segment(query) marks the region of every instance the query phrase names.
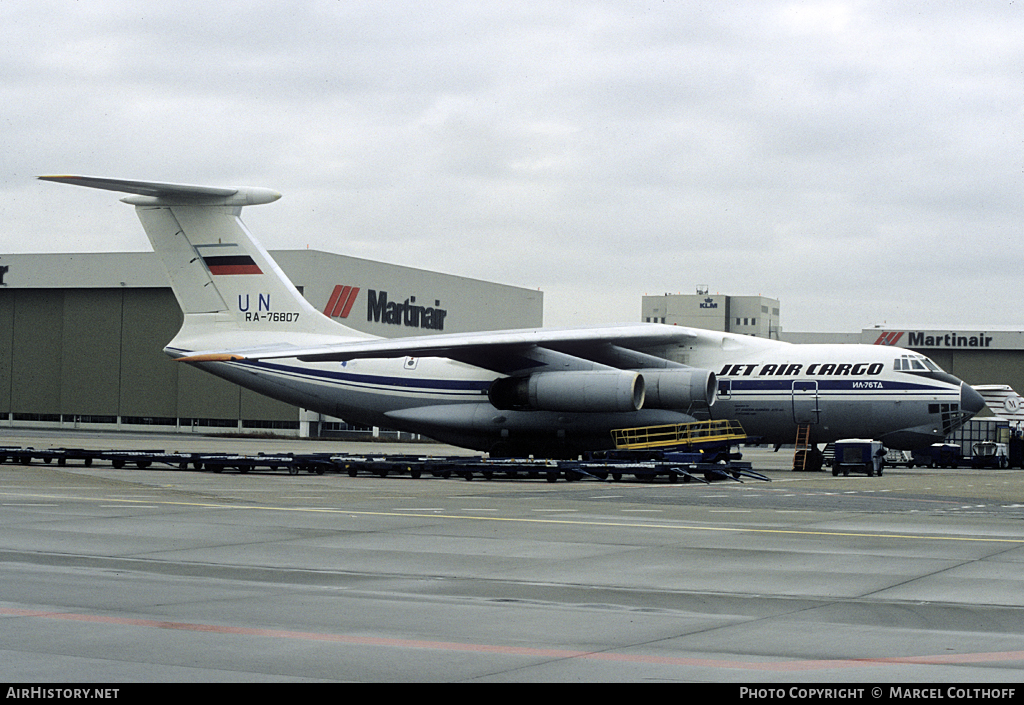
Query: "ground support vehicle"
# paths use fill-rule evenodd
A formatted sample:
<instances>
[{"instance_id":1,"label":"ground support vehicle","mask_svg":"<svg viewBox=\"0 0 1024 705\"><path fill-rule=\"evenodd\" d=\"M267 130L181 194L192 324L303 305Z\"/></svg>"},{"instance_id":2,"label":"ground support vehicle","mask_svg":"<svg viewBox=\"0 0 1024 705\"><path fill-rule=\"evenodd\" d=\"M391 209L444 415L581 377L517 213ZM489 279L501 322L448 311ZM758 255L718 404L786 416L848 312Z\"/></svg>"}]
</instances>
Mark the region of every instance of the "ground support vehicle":
<instances>
[{"instance_id":1,"label":"ground support vehicle","mask_svg":"<svg viewBox=\"0 0 1024 705\"><path fill-rule=\"evenodd\" d=\"M851 472L862 472L869 476L874 475L881 476L884 468L886 450L881 442L868 439L846 439L835 442L832 469L833 477L842 474L847 477Z\"/></svg>"},{"instance_id":2,"label":"ground support vehicle","mask_svg":"<svg viewBox=\"0 0 1024 705\"><path fill-rule=\"evenodd\" d=\"M996 417L971 418L961 427L946 437L945 443L959 445L960 453L956 465L973 465L972 459L976 443L989 442L1007 444L1010 457L1010 464L1019 466L1021 462L1021 456L1020 447L1014 448L1009 447L1013 442L1014 430L1009 425L1007 419ZM1013 462L1016 455L1016 463Z\"/></svg>"},{"instance_id":3,"label":"ground support vehicle","mask_svg":"<svg viewBox=\"0 0 1024 705\"><path fill-rule=\"evenodd\" d=\"M1010 462L1007 444L990 441L983 441L974 444L972 450L971 463L972 467L977 468L989 467L994 468L1009 468Z\"/></svg>"},{"instance_id":4,"label":"ground support vehicle","mask_svg":"<svg viewBox=\"0 0 1024 705\"><path fill-rule=\"evenodd\" d=\"M946 467L953 468L962 463L962 449L958 444L950 443L936 443L924 448L914 450L912 466L932 467Z\"/></svg>"},{"instance_id":5,"label":"ground support vehicle","mask_svg":"<svg viewBox=\"0 0 1024 705\"><path fill-rule=\"evenodd\" d=\"M885 456L885 467L892 467L901 466L906 467L912 467L913 461L912 451L888 449Z\"/></svg>"}]
</instances>

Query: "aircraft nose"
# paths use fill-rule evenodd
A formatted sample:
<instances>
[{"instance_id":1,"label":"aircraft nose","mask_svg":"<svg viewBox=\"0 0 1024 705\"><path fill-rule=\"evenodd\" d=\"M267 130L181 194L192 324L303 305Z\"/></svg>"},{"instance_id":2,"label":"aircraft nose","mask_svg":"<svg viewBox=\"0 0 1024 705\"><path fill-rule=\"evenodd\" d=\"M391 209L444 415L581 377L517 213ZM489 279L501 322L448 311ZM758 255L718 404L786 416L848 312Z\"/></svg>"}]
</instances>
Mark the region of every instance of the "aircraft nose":
<instances>
[{"instance_id":1,"label":"aircraft nose","mask_svg":"<svg viewBox=\"0 0 1024 705\"><path fill-rule=\"evenodd\" d=\"M968 384L961 382L961 400L960 405L961 411L967 412L973 415L978 413L985 408L986 404L981 394Z\"/></svg>"}]
</instances>

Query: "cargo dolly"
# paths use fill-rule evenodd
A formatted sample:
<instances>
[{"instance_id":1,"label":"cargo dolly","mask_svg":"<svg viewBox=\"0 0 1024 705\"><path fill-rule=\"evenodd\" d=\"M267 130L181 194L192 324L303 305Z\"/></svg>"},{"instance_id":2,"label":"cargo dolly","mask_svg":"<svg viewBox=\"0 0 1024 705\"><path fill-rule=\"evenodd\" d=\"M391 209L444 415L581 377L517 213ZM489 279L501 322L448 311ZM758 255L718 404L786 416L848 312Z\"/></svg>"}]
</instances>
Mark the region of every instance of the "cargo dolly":
<instances>
[{"instance_id":1,"label":"cargo dolly","mask_svg":"<svg viewBox=\"0 0 1024 705\"><path fill-rule=\"evenodd\" d=\"M545 479L549 482L590 479L619 481L628 474L647 483L664 476L669 482L698 480L706 483L720 479L729 479L742 482L741 477L769 481L768 477L752 470L750 463L740 461L740 454L731 452L732 446L748 438L741 425L733 419L613 430L611 435L616 449L588 453L575 460L559 460L528 458L499 459L482 457L433 457L370 455L336 455L332 459L342 471L354 477L363 472L385 477L389 474L408 474L415 479L424 476L492 479L496 477Z\"/></svg>"},{"instance_id":2,"label":"cargo dolly","mask_svg":"<svg viewBox=\"0 0 1024 705\"><path fill-rule=\"evenodd\" d=\"M460 477L469 480L480 478L544 479L550 482L589 479L618 481L629 475L648 483L662 477L672 482L756 479L770 481L767 477L752 470L750 463L742 462L738 453L731 452L732 445L747 437L736 421L711 421L668 426L621 429L612 432L615 449L589 453L573 460L526 458L507 459L478 456L442 456L316 453L294 454L167 453L161 450L126 451L122 450L48 449L0 447L0 464L11 460L22 465L38 461L63 465L73 460L88 466L96 462L109 462L113 468L164 466L172 469L220 472L285 471L289 474L339 472L355 477L362 473L380 476L405 475L414 478L428 476L441 478Z\"/></svg>"},{"instance_id":3,"label":"cargo dolly","mask_svg":"<svg viewBox=\"0 0 1024 705\"><path fill-rule=\"evenodd\" d=\"M133 450L41 449L18 447L0 447L0 464L10 461L26 465L36 461L63 466L72 460L88 467L97 462L108 462L115 470L131 466L141 469L162 465L179 470L205 470L217 473L232 470L242 473L263 469L272 471L285 470L294 475L302 471L320 474L336 469L330 458L330 453L268 455L261 453L246 455L223 453L168 453L161 450Z\"/></svg>"}]
</instances>

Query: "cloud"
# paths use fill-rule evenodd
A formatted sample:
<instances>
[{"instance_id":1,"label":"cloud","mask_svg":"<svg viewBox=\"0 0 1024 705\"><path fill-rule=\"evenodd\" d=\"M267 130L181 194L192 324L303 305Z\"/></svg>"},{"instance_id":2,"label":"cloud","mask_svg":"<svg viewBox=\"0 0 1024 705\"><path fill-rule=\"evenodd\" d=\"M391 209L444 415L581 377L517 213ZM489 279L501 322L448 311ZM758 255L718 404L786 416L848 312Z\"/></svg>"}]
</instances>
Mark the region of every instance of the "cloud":
<instances>
[{"instance_id":1,"label":"cloud","mask_svg":"<svg viewBox=\"0 0 1024 705\"><path fill-rule=\"evenodd\" d=\"M853 331L880 321L1010 323L1022 281L1013 264L1020 252L1024 134L1023 19L1011 3L907 2L570 3L388 2L216 3L40 3L0 4L9 39L0 50L0 116L5 136L1 249L6 252L147 249L131 209L104 195L33 182L37 173L72 172L183 182L273 187L286 198L244 214L250 228L271 247L312 247L545 290L548 325L637 320L643 292L688 291L701 282L722 293L768 295L781 300L784 329Z\"/></svg>"}]
</instances>

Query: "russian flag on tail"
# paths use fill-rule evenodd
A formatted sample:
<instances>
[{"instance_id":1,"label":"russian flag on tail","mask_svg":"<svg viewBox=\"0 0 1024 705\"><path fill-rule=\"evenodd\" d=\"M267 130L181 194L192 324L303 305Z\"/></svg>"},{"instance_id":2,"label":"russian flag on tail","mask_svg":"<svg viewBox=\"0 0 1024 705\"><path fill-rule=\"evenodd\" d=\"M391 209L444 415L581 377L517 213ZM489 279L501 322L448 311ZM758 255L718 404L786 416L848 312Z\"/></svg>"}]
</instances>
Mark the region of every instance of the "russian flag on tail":
<instances>
[{"instance_id":1,"label":"russian flag on tail","mask_svg":"<svg viewBox=\"0 0 1024 705\"><path fill-rule=\"evenodd\" d=\"M262 272L251 256L245 255L232 255L228 256L204 256L203 260L212 275L227 275L262 274Z\"/></svg>"}]
</instances>

